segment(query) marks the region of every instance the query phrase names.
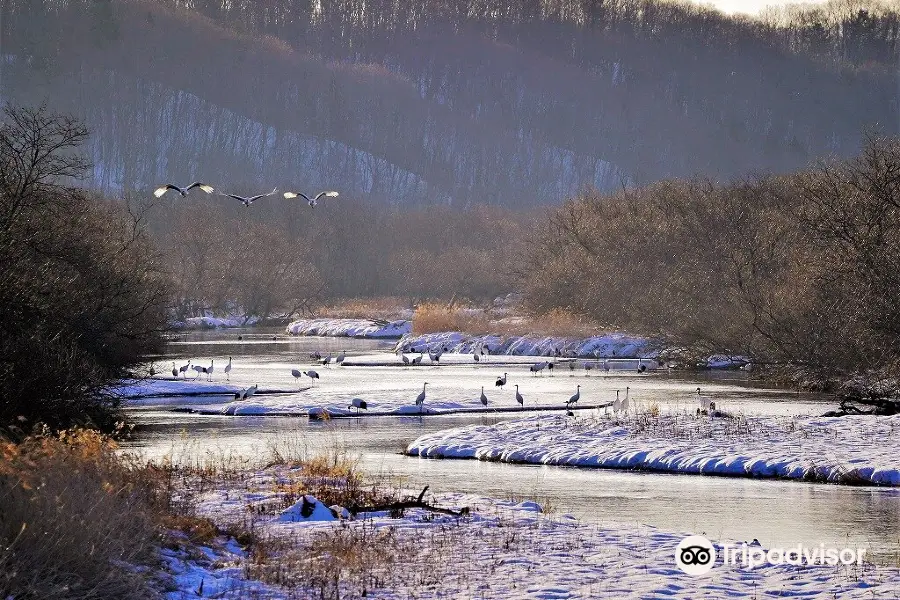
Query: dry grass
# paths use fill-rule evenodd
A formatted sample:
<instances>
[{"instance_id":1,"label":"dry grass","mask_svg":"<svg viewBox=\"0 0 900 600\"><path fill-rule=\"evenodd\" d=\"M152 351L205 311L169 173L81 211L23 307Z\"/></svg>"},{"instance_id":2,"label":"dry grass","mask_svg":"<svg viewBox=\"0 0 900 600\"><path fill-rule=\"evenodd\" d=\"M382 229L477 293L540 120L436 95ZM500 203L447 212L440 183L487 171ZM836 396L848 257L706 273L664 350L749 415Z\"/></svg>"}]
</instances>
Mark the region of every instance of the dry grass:
<instances>
[{"instance_id":1,"label":"dry grass","mask_svg":"<svg viewBox=\"0 0 900 600\"><path fill-rule=\"evenodd\" d=\"M442 304L426 303L418 306L413 316L413 333L417 335L440 332L453 331L482 334L490 332L492 328L492 324L483 311L460 307L451 308Z\"/></svg>"},{"instance_id":2,"label":"dry grass","mask_svg":"<svg viewBox=\"0 0 900 600\"><path fill-rule=\"evenodd\" d=\"M377 528L363 522L360 526L341 528L329 528L306 536L271 538L256 548L245 570L248 577L283 586L289 589L304 589L312 591L314 597L326 600L367 597L372 591L385 588L395 572L404 570L401 565L416 549L393 528Z\"/></svg>"},{"instance_id":3,"label":"dry grass","mask_svg":"<svg viewBox=\"0 0 900 600\"><path fill-rule=\"evenodd\" d=\"M589 337L598 333L597 325L581 317L561 309L554 309L549 312L539 316L530 317L517 326L520 330L520 334L531 333L542 335L547 335L573 337Z\"/></svg>"},{"instance_id":4,"label":"dry grass","mask_svg":"<svg viewBox=\"0 0 900 600\"><path fill-rule=\"evenodd\" d=\"M404 312L408 311L408 306L406 302L396 297L380 297L376 298L364 298L344 299L330 306L320 308L316 312L316 317L329 318L350 318L394 320L403 318Z\"/></svg>"},{"instance_id":5,"label":"dry grass","mask_svg":"<svg viewBox=\"0 0 900 600\"><path fill-rule=\"evenodd\" d=\"M150 598L156 595L147 578L135 572L135 566L155 564L155 548L159 537L154 515L165 500L160 494L154 471L135 468L115 455L115 444L107 438L86 429L31 437L19 444L0 443L0 598Z\"/></svg>"},{"instance_id":6,"label":"dry grass","mask_svg":"<svg viewBox=\"0 0 900 600\"><path fill-rule=\"evenodd\" d=\"M392 496L384 490L384 480L367 478L359 469L357 461L341 451L328 450L320 454L307 459L299 463L298 468L282 473L282 481L276 488L282 494L284 507L292 505L304 494L311 494L327 506L337 505L348 507L371 505L392 500Z\"/></svg>"},{"instance_id":7,"label":"dry grass","mask_svg":"<svg viewBox=\"0 0 900 600\"><path fill-rule=\"evenodd\" d=\"M418 335L423 334L450 331L458 331L469 334L484 334L489 333L504 336L523 336L527 335L584 338L603 332L597 325L561 309L556 309L540 316L511 315L507 314L499 319L492 319L490 314L482 309L473 307L449 307L443 304L429 303L418 306L413 316L413 333Z\"/></svg>"}]
</instances>

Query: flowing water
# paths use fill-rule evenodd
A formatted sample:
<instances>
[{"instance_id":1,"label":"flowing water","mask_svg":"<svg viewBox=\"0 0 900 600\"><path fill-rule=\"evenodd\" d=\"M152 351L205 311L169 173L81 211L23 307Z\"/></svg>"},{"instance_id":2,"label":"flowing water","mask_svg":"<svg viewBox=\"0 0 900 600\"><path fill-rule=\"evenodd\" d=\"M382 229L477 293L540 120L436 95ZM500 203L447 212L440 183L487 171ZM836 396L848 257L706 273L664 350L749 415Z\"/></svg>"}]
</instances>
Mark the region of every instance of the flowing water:
<instances>
[{"instance_id":1,"label":"flowing water","mask_svg":"<svg viewBox=\"0 0 900 600\"><path fill-rule=\"evenodd\" d=\"M493 423L511 415L456 415L420 417L380 417L313 422L301 417L234 417L171 412L172 406L186 403L184 398L163 399L130 410L143 429L128 447L150 457L188 462L257 459L276 449L313 454L321 449L339 447L357 458L366 472L391 476L410 489L430 485L433 492L462 491L502 498L531 498L550 503L556 512L572 514L589 521L645 524L663 529L746 542L756 538L767 547L826 546L865 548L879 563L900 564L900 489L856 487L796 482L504 464L473 461L422 459L401 454L408 443L423 433L470 423ZM404 369L396 367L317 367L322 376L319 386L303 392L308 398L328 403L357 396L378 399L414 398L426 379L439 398L475 398L485 384L493 402L511 402L512 389L495 390L492 381L506 370L527 397L566 399L578 384L582 385L582 401L604 401L628 385L636 405L657 404L663 409L693 406L697 386L729 409L750 414L820 414L834 405L827 399L759 386L738 373L671 374L653 373L639 376L631 370L599 375L559 370L554 377L531 377L526 367L489 364ZM290 366L308 368L310 351L389 354L390 342L320 338L292 338L258 330L222 332L184 334L170 344L158 367L163 373L190 357L205 365L213 357L222 368L230 355L234 358L233 382L287 389L295 385Z\"/></svg>"}]
</instances>

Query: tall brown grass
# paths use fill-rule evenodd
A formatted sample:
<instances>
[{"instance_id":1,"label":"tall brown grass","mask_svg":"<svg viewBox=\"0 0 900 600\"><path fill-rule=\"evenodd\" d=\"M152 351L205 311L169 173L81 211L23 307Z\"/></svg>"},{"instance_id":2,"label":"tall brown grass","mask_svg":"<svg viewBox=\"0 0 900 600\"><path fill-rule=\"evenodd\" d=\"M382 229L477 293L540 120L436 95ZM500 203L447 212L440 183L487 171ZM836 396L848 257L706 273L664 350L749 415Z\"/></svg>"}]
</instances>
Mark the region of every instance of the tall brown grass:
<instances>
[{"instance_id":1,"label":"tall brown grass","mask_svg":"<svg viewBox=\"0 0 900 600\"><path fill-rule=\"evenodd\" d=\"M408 305L405 301L397 297L385 296L386 297L344 299L330 305L319 308L316 312L316 317L331 318L351 318L395 320L401 318Z\"/></svg>"},{"instance_id":2,"label":"tall brown grass","mask_svg":"<svg viewBox=\"0 0 900 600\"><path fill-rule=\"evenodd\" d=\"M163 500L153 470L138 469L115 454L115 444L108 438L87 429L29 437L19 444L0 442L0 598L79 598L150 598L157 595L148 578L137 573L135 567L155 565L155 549L159 536L153 517Z\"/></svg>"},{"instance_id":3,"label":"tall brown grass","mask_svg":"<svg viewBox=\"0 0 900 600\"><path fill-rule=\"evenodd\" d=\"M601 333L601 328L589 320L562 309L554 309L540 315L515 315L493 320L488 312L478 308L452 307L437 303L426 303L418 306L413 316L413 333L417 335L448 331L458 331L470 334L493 334L505 336L522 336L526 335L572 337L588 337Z\"/></svg>"},{"instance_id":4,"label":"tall brown grass","mask_svg":"<svg viewBox=\"0 0 900 600\"><path fill-rule=\"evenodd\" d=\"M413 315L413 333L418 335L422 334L449 331L459 331L469 333L487 333L491 331L491 322L483 312L459 307L450 307L444 304L432 303L419 304Z\"/></svg>"}]
</instances>

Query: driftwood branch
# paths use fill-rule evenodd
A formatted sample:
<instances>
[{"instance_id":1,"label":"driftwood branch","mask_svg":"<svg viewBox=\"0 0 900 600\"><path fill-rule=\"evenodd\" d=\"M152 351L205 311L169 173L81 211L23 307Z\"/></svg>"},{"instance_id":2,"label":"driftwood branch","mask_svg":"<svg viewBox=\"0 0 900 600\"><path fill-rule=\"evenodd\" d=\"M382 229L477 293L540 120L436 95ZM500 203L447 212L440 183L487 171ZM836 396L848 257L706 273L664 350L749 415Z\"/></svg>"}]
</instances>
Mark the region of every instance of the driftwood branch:
<instances>
[{"instance_id":1,"label":"driftwood branch","mask_svg":"<svg viewBox=\"0 0 900 600\"><path fill-rule=\"evenodd\" d=\"M371 512L388 511L395 513L412 508L419 508L433 512L455 516L462 516L470 514L469 507L464 507L458 511L451 509L430 505L423 500L429 486L425 487L416 499L388 503L369 506L357 506L349 507L348 510L353 516L359 513Z\"/></svg>"}]
</instances>

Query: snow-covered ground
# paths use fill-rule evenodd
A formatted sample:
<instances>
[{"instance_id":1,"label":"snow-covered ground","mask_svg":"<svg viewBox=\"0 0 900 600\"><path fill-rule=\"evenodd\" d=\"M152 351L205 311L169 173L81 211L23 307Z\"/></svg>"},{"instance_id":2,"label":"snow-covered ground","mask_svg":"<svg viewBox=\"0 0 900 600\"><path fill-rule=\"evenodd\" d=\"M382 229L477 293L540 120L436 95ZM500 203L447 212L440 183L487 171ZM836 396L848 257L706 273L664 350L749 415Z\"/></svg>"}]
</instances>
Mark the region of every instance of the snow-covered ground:
<instances>
[{"instance_id":1,"label":"snow-covered ground","mask_svg":"<svg viewBox=\"0 0 900 600\"><path fill-rule=\"evenodd\" d=\"M597 358L646 358L656 356L656 347L651 339L622 333L608 333L585 338L525 335L524 336L470 335L459 332L440 332L420 335L407 334L398 342L396 350L406 352L436 352L444 348L448 352L471 354L484 348L492 355L511 355L550 356L556 354L567 357Z\"/></svg>"},{"instance_id":2,"label":"snow-covered ground","mask_svg":"<svg viewBox=\"0 0 900 600\"><path fill-rule=\"evenodd\" d=\"M645 470L682 473L761 477L775 477L844 483L900 485L900 416L888 417L852 416L838 418L757 416L726 418L672 414L653 416L646 413L620 419L600 415L587 418L573 418L562 416L536 416L485 426L471 425L423 435L408 446L408 454L434 458L463 458L520 463Z\"/></svg>"},{"instance_id":3,"label":"snow-covered ground","mask_svg":"<svg viewBox=\"0 0 900 600\"><path fill-rule=\"evenodd\" d=\"M248 317L232 315L223 317L209 316L189 317L183 321L179 321L172 323L173 328L178 329L201 329L232 328L252 326L257 324L260 319L254 316Z\"/></svg>"},{"instance_id":4,"label":"snow-covered ground","mask_svg":"<svg viewBox=\"0 0 900 600\"><path fill-rule=\"evenodd\" d=\"M388 339L397 338L409 334L412 327L411 320L399 320L388 322L365 319L333 319L321 318L319 319L301 319L291 322L287 327L287 333L300 336L325 336Z\"/></svg>"},{"instance_id":5,"label":"snow-covered ground","mask_svg":"<svg viewBox=\"0 0 900 600\"><path fill-rule=\"evenodd\" d=\"M605 599L802 597L807 598L897 598L900 593L900 569L869 564L829 566L762 565L752 569L718 560L708 574L698 576L686 575L675 564L676 548L685 535L701 532L671 532L640 525L583 523L568 515L543 514L533 501L491 499L467 494L426 495L426 502L454 509L469 507L470 515L459 517L431 513L421 509L407 509L399 519L384 513L364 514L354 521L296 519L297 506L285 501L278 487L286 481L275 468L249 478L241 487L223 487L201 495L198 512L221 526L241 523L266 545L265 559L252 561L232 540L222 539L192 558L186 552L166 551L165 562L179 589L168 594L169 599L208 597L225 598L367 597L388 599L427 598L553 599L566 598ZM724 541L718 540L715 545L720 557ZM267 583L252 580L254 576L266 579Z\"/></svg>"},{"instance_id":6,"label":"snow-covered ground","mask_svg":"<svg viewBox=\"0 0 900 600\"><path fill-rule=\"evenodd\" d=\"M119 385L109 388L108 392L133 404L138 404L147 399L154 399L166 397L173 398L194 396L231 395L244 388L225 382L214 382L201 379L194 380L192 376L187 378L152 378L141 380L122 380Z\"/></svg>"}]
</instances>

